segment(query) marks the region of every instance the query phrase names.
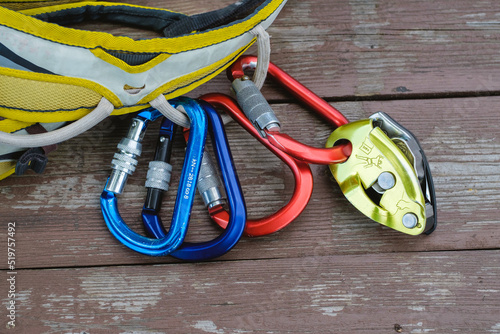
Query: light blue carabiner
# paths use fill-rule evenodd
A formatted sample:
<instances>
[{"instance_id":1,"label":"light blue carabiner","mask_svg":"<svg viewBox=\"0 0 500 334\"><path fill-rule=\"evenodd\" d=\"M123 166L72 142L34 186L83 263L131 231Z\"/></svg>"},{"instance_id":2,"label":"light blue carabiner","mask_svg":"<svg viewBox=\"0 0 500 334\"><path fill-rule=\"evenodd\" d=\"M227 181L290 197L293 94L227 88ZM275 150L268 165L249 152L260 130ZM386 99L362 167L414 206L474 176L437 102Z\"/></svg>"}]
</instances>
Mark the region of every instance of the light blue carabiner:
<instances>
[{"instance_id":1,"label":"light blue carabiner","mask_svg":"<svg viewBox=\"0 0 500 334\"><path fill-rule=\"evenodd\" d=\"M235 169L233 160L222 121L217 111L208 103L200 100L198 102L203 108L207 114L210 126L209 128L213 146L221 172L225 187L229 208L230 216L228 224L223 233L216 238L210 241L195 243L184 242L179 248L170 254L170 255L179 259L190 261L202 261L212 259L223 255L236 245L243 233L246 221L246 208L240 184ZM145 207L142 212L143 221L146 229L159 238L163 238L166 233L159 216L159 209L151 209ZM222 210L222 206L220 203L217 207L213 207L212 210ZM188 107L184 106L187 113Z\"/></svg>"},{"instance_id":2,"label":"light blue carabiner","mask_svg":"<svg viewBox=\"0 0 500 334\"><path fill-rule=\"evenodd\" d=\"M104 219L111 233L123 244L134 251L151 256L160 256L169 254L181 245L184 240L187 230L195 194L196 185L205 143L207 128L207 121L204 110L193 100L186 98L178 98L170 101L175 108L180 105L184 106L191 122L191 129L180 181L170 228L167 234L162 238L156 239L143 236L130 229L119 214L116 194L121 192L111 191L120 187L111 187L109 178L100 199ZM121 169L119 174L123 172L127 173L127 168L135 169L134 163L127 158L117 159L115 154L116 165ZM138 145L130 144L130 137L127 141L122 140L119 145L120 151L126 146L133 152ZM140 124L143 128L140 132L142 135L136 135L136 143L141 141L147 122ZM145 118L140 114L134 119L135 123L139 117ZM140 147L136 152L140 153ZM135 130L134 135L139 132ZM116 179L120 179L119 175Z\"/></svg>"}]
</instances>

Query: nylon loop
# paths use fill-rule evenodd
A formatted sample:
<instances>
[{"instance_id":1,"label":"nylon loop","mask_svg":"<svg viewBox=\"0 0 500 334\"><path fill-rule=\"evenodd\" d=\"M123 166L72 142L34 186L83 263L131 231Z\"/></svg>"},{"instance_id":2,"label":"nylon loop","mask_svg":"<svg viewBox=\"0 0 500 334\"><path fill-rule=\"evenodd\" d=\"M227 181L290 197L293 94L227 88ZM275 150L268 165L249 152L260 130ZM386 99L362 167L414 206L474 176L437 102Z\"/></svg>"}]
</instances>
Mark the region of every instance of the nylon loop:
<instances>
[{"instance_id":1,"label":"nylon loop","mask_svg":"<svg viewBox=\"0 0 500 334\"><path fill-rule=\"evenodd\" d=\"M100 102L94 110L80 119L60 129L40 134L30 135L17 135L14 133L10 133L0 132L0 144L6 144L18 147L36 147L47 146L59 143L72 138L92 128L111 114L115 108L107 99L102 98Z\"/></svg>"},{"instance_id":2,"label":"nylon loop","mask_svg":"<svg viewBox=\"0 0 500 334\"><path fill-rule=\"evenodd\" d=\"M255 85L260 91L263 86L268 72L271 52L270 37L266 30L260 25L259 25L252 29L251 33L257 36L257 45L258 49L257 56L257 65L253 76L253 80Z\"/></svg>"},{"instance_id":3,"label":"nylon loop","mask_svg":"<svg viewBox=\"0 0 500 334\"><path fill-rule=\"evenodd\" d=\"M173 107L166 99L163 95L159 95L158 97L151 101L150 100L150 105L162 113L162 114L173 122L183 127L188 128L190 127L190 122L189 118L186 113Z\"/></svg>"}]
</instances>

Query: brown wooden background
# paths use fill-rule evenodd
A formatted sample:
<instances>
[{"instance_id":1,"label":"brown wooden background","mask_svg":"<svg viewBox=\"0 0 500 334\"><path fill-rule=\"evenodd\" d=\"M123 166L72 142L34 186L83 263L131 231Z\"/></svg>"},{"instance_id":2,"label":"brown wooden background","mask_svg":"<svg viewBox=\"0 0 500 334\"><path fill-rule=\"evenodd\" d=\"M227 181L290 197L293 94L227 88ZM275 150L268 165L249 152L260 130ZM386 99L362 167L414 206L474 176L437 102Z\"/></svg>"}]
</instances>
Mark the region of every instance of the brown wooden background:
<instances>
[{"instance_id":1,"label":"brown wooden background","mask_svg":"<svg viewBox=\"0 0 500 334\"><path fill-rule=\"evenodd\" d=\"M279 233L257 239L244 238L230 253L212 262L198 264L182 263L169 257L151 258L135 253L118 243L106 229L100 210L99 199L117 143L129 127L129 116L110 118L87 133L60 145L44 174L9 178L0 182L0 251L1 257L0 298L5 307L7 300L7 222L16 222L17 300L16 333L397 333L500 333L500 120L500 4L494 1L290 0L269 31L272 37L272 60L343 112L351 121L363 118L383 109L418 136L430 162L438 197L438 229L430 236L410 237L380 226L361 215L345 199L325 166L312 166L316 185L309 206L296 221ZM233 123L227 130L251 218L273 213L290 198L293 181L287 167ZM283 131L309 144L321 147L332 130L320 118L299 106L271 82L263 90L283 122ZM131 226L140 231L139 213L143 204L146 163L153 156L156 131L153 126L145 141L140 170L129 180L126 191L119 201L121 213ZM201 1L146 1L129 1L193 14L219 8L234 0ZM219 232L209 221L198 198L188 236L190 241L210 239ZM223 75L189 94L194 97L207 92L229 92L229 83ZM137 37L150 36L145 32L108 25L84 26ZM174 168L180 169L184 147L180 139L174 150ZM170 219L173 191L164 203L164 221ZM0 331L4 334L7 312L2 305ZM180 174L174 174L173 189Z\"/></svg>"}]
</instances>

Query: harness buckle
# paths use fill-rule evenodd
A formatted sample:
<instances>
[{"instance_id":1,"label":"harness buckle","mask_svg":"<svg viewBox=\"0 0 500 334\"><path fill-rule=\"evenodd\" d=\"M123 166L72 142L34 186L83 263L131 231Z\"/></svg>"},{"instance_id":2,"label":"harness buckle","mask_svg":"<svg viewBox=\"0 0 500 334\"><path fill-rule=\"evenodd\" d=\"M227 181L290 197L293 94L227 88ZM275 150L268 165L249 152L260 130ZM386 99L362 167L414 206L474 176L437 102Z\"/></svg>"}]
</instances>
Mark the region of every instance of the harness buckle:
<instances>
[{"instance_id":1,"label":"harness buckle","mask_svg":"<svg viewBox=\"0 0 500 334\"><path fill-rule=\"evenodd\" d=\"M32 148L27 151L21 156L17 162L15 169L15 175L24 175L28 169L31 169L38 174L42 174L45 169L48 162L48 158L45 154L43 149L40 147Z\"/></svg>"},{"instance_id":2,"label":"harness buckle","mask_svg":"<svg viewBox=\"0 0 500 334\"><path fill-rule=\"evenodd\" d=\"M360 211L370 218L382 224L404 233L412 235L417 235L423 233L429 234L436 228L436 203L434 187L430 169L422 149L414 135L383 112L377 112L368 119L352 122L337 128L328 139L326 147L332 147L336 144L348 140L352 145L352 153L348 160L341 164L329 164L330 169L347 199Z\"/></svg>"}]
</instances>

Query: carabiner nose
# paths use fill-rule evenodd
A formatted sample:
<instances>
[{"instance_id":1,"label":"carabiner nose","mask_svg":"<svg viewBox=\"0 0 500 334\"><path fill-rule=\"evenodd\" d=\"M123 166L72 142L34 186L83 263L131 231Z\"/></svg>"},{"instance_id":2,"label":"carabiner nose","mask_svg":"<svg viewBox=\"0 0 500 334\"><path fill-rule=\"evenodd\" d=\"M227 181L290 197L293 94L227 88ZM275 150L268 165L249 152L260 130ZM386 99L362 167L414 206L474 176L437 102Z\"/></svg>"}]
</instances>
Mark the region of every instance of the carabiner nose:
<instances>
[{"instance_id":1,"label":"carabiner nose","mask_svg":"<svg viewBox=\"0 0 500 334\"><path fill-rule=\"evenodd\" d=\"M209 130L220 170L224 181L228 204L230 213L226 230L214 240L198 243L191 243L185 242L176 250L169 255L179 259L191 261L199 261L208 260L222 255L229 251L240 239L244 231L246 219L246 209L244 200L227 139L222 121L216 110L210 105L203 101L199 101L200 106L205 110L210 125ZM162 226L159 210L152 210L145 207L142 213L143 221L147 230L154 230L154 235L159 238L164 238L166 231L158 226ZM206 204L211 210L218 211L222 209L219 199L211 200L212 196L204 196L204 200ZM213 182L209 180L205 180L209 186L203 188L210 192L211 186ZM200 179L204 177L201 172L198 180L198 184L205 181ZM185 110L190 107L184 106ZM212 173L209 169L207 173Z\"/></svg>"},{"instance_id":2,"label":"carabiner nose","mask_svg":"<svg viewBox=\"0 0 500 334\"><path fill-rule=\"evenodd\" d=\"M205 141L207 128L207 121L204 112L199 105L190 99L178 98L170 101L173 106L184 105L191 122L191 130L183 166L179 188L177 194L172 220L168 233L162 238L156 239L143 236L130 229L122 218L118 210L117 195L116 191L124 188L119 184L110 188L110 177L101 196L101 208L104 219L111 233L122 243L129 248L140 253L152 256L168 255L182 244L186 234L189 222L190 214L194 199L195 192L190 190L196 187L197 179ZM124 178L121 172L128 174L131 170L130 165L136 166L137 162L131 155L124 152L116 166L120 169L115 179L121 182ZM140 144L143 134L142 128L139 136L135 131L130 130L127 138ZM132 143L128 145L126 139L123 143L124 148L128 147L132 150L137 149L135 152L140 154L139 145ZM157 118L162 115L155 110ZM147 127L147 121L143 127Z\"/></svg>"},{"instance_id":3,"label":"carabiner nose","mask_svg":"<svg viewBox=\"0 0 500 334\"><path fill-rule=\"evenodd\" d=\"M258 219L248 219L246 223L245 233L250 236L261 236L273 233L285 227L301 214L307 205L311 196L313 188L313 180L312 173L308 164L297 160L272 145L267 138L262 137L259 132L242 112L235 101L230 97L226 95L218 93L202 95L200 99L208 102L215 107L222 109L228 114L262 144L285 163L289 167L293 174L295 181L295 186L292 198L288 203L272 215ZM218 211L216 212L211 212L212 219L219 225L224 228L228 225L229 217L228 213L224 211Z\"/></svg>"},{"instance_id":4,"label":"carabiner nose","mask_svg":"<svg viewBox=\"0 0 500 334\"><path fill-rule=\"evenodd\" d=\"M247 116L262 134L266 136L270 143L280 150L300 160L316 164L328 164L345 162L351 153L351 144L344 144L329 148L317 148L306 145L281 132L278 121L272 109L253 82L244 76L244 70L249 69L255 69L257 58L253 56L242 56L229 68L227 74L232 83L238 102ZM336 109L274 64L270 62L268 72L272 78L291 93L305 105L319 114L335 127L347 124L348 120Z\"/></svg>"}]
</instances>

